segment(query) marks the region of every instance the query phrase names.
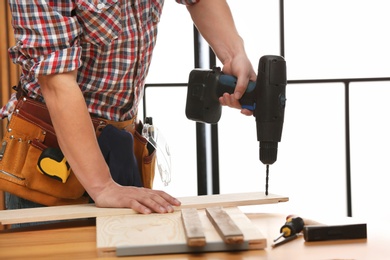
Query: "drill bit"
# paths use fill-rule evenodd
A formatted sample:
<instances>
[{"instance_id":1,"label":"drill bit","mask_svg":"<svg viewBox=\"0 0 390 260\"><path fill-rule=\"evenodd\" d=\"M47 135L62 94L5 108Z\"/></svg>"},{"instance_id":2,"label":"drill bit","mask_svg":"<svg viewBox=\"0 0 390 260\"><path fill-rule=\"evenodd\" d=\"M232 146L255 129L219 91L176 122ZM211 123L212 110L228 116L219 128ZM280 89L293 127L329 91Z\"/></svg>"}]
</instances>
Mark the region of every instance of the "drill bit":
<instances>
[{"instance_id":1,"label":"drill bit","mask_svg":"<svg viewBox=\"0 0 390 260\"><path fill-rule=\"evenodd\" d=\"M268 196L268 190L269 174L269 164L267 164L266 167L266 180L265 191L265 195Z\"/></svg>"}]
</instances>

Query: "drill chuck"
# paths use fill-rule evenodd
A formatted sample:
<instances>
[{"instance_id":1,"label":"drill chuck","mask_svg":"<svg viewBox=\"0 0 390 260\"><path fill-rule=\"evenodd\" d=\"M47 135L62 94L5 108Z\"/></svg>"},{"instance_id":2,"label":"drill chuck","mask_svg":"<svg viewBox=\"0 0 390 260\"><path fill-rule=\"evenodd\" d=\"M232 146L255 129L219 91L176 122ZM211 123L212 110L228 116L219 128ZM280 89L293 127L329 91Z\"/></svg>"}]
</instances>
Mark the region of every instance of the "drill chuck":
<instances>
[{"instance_id":1,"label":"drill chuck","mask_svg":"<svg viewBox=\"0 0 390 260\"><path fill-rule=\"evenodd\" d=\"M264 141L260 141L260 145L259 152L260 160L263 164L270 165L277 161L278 142L272 142Z\"/></svg>"}]
</instances>

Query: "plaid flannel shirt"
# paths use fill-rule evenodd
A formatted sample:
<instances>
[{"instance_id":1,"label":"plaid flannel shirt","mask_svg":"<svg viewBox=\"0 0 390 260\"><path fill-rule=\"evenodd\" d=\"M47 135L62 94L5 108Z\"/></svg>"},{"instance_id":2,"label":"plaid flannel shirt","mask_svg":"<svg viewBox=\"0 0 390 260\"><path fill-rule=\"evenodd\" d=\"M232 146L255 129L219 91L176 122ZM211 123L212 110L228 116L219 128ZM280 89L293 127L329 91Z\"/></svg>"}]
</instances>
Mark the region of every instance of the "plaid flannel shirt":
<instances>
[{"instance_id":1,"label":"plaid flannel shirt","mask_svg":"<svg viewBox=\"0 0 390 260\"><path fill-rule=\"evenodd\" d=\"M37 79L37 75L46 75L78 70L77 81L84 95L89 112L93 115L111 120L120 121L133 118L138 109L138 104L143 95L144 86L157 36L157 27L163 7L164 0L51 0L44 1L34 0L29 1L9 0L16 45L9 49L9 54L13 62L22 66L22 74L20 78L20 83L24 90L33 98L43 101ZM0 116L5 117L12 113L17 98L13 94L11 99L0 111ZM176 0L176 2L187 5L194 4L200 0Z\"/></svg>"}]
</instances>

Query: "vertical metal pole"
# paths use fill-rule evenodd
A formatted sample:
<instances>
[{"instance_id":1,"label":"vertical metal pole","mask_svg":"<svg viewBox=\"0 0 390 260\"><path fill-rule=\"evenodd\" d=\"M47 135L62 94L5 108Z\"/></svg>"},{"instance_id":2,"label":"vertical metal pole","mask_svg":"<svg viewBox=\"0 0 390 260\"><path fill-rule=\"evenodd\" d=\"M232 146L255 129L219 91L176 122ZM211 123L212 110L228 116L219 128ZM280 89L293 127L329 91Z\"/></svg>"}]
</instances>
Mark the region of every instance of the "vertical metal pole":
<instances>
[{"instance_id":1,"label":"vertical metal pole","mask_svg":"<svg viewBox=\"0 0 390 260\"><path fill-rule=\"evenodd\" d=\"M197 160L197 180L198 188L197 186L198 195L208 195L207 182L207 159L206 136L206 128L204 123L196 122L196 138ZM200 68L201 61L202 57L201 56L200 35L198 31L194 25L194 62L195 68Z\"/></svg>"},{"instance_id":2,"label":"vertical metal pole","mask_svg":"<svg viewBox=\"0 0 390 260\"><path fill-rule=\"evenodd\" d=\"M218 137L218 124L213 124L215 125L211 125L211 146L212 166L212 193L214 194L218 194L220 193L219 172L219 158Z\"/></svg>"},{"instance_id":3,"label":"vertical metal pole","mask_svg":"<svg viewBox=\"0 0 390 260\"><path fill-rule=\"evenodd\" d=\"M197 180L198 188L197 186L198 194L199 195L206 195L210 192L208 192L207 171L206 138L206 133L205 124L196 122L196 130L197 164Z\"/></svg>"},{"instance_id":4,"label":"vertical metal pole","mask_svg":"<svg viewBox=\"0 0 390 260\"><path fill-rule=\"evenodd\" d=\"M285 57L285 40L284 23L284 0L280 0L279 7L280 15L279 19L280 17L280 55L283 57Z\"/></svg>"},{"instance_id":5,"label":"vertical metal pole","mask_svg":"<svg viewBox=\"0 0 390 260\"><path fill-rule=\"evenodd\" d=\"M206 124L196 122L196 129L197 153L197 173L198 195L219 194L219 175L218 152L218 130L217 125L206 125ZM207 60L204 60L205 54L203 52L205 49L203 38L194 25L194 43L195 65L196 68L209 68L215 65L216 61L215 55L209 47L207 48L208 54Z\"/></svg>"},{"instance_id":6,"label":"vertical metal pole","mask_svg":"<svg viewBox=\"0 0 390 260\"><path fill-rule=\"evenodd\" d=\"M212 194L219 194L220 192L219 168L219 146L218 139L219 141L218 134L218 124L214 124L210 126L211 128L211 159L212 167L211 165L212 185ZM210 68L216 66L216 56L212 49L210 47L209 50L209 64Z\"/></svg>"},{"instance_id":7,"label":"vertical metal pole","mask_svg":"<svg viewBox=\"0 0 390 260\"><path fill-rule=\"evenodd\" d=\"M347 211L347 215L348 217L352 217L352 192L351 181L351 177L350 144L350 113L349 106L350 108L349 101L349 81L345 82L345 128L346 150L346 181Z\"/></svg>"}]
</instances>

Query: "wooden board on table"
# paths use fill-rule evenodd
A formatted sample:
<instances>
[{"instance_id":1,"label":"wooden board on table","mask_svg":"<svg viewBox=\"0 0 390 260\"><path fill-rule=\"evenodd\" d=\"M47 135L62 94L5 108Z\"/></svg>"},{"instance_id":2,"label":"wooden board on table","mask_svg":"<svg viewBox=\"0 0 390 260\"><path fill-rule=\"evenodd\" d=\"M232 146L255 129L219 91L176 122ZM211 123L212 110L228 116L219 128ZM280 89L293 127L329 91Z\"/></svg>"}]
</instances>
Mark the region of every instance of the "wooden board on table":
<instances>
[{"instance_id":1,"label":"wooden board on table","mask_svg":"<svg viewBox=\"0 0 390 260\"><path fill-rule=\"evenodd\" d=\"M197 210L203 227L206 240L206 245L202 247L198 246L193 247L188 246L180 211L177 211L171 214L129 215L98 217L96 222L97 240L97 247L99 256L110 256L114 255L121 256L152 255L157 254L224 251L263 249L267 246L267 241L261 232L239 208L235 207L223 208L245 236L243 243L237 244L229 244L225 243L207 216L205 210Z\"/></svg>"},{"instance_id":2,"label":"wooden board on table","mask_svg":"<svg viewBox=\"0 0 390 260\"><path fill-rule=\"evenodd\" d=\"M242 243L244 240L244 235L240 229L235 223L229 214L223 208L219 207L214 207L210 208L206 208L206 214L211 222L214 226L217 231L223 239L225 243L229 244L233 244Z\"/></svg>"},{"instance_id":3,"label":"wooden board on table","mask_svg":"<svg viewBox=\"0 0 390 260\"><path fill-rule=\"evenodd\" d=\"M186 237L187 243L190 246L204 246L206 243L206 239L201 221L198 212L199 211L195 208L188 208L186 209L182 209L181 212L181 216L184 229Z\"/></svg>"},{"instance_id":4,"label":"wooden board on table","mask_svg":"<svg viewBox=\"0 0 390 260\"><path fill-rule=\"evenodd\" d=\"M130 209L118 208L99 208L92 204L85 204L81 205L77 205L57 206L36 208L0 211L0 224L10 224L58 220L75 219L97 217L106 216L135 214L135 211ZM262 192L251 192L247 193L235 193L229 194L207 195L177 198L183 203L180 207L176 207L175 210L179 210L183 208L192 208L203 209L207 207L212 207L216 206L225 207L244 206L276 203L288 201L288 197L278 195L270 194L267 196Z\"/></svg>"}]
</instances>

